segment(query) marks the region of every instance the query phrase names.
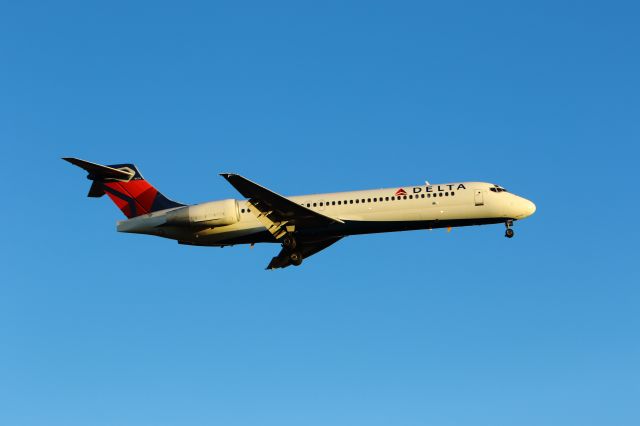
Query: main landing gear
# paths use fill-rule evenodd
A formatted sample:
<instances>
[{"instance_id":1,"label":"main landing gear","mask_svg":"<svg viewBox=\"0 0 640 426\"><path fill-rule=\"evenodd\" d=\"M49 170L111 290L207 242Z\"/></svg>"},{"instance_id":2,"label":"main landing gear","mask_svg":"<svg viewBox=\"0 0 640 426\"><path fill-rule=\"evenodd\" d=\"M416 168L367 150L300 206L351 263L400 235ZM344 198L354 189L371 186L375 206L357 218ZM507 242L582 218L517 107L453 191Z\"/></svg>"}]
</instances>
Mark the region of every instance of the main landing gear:
<instances>
[{"instance_id":1,"label":"main landing gear","mask_svg":"<svg viewBox=\"0 0 640 426\"><path fill-rule=\"evenodd\" d=\"M302 263L302 255L298 252L293 252L289 254L289 258L291 262L292 265L296 266L300 266Z\"/></svg>"},{"instance_id":2,"label":"main landing gear","mask_svg":"<svg viewBox=\"0 0 640 426\"><path fill-rule=\"evenodd\" d=\"M514 230L510 227L513 225L513 221L511 220L509 220L505 222L506 229L505 234L506 239L507 238L511 238L515 235Z\"/></svg>"},{"instance_id":3,"label":"main landing gear","mask_svg":"<svg viewBox=\"0 0 640 426\"><path fill-rule=\"evenodd\" d=\"M293 251L296 247L297 243L293 235L289 233L287 233L283 238L282 242L282 246L289 251Z\"/></svg>"},{"instance_id":4,"label":"main landing gear","mask_svg":"<svg viewBox=\"0 0 640 426\"><path fill-rule=\"evenodd\" d=\"M284 250L288 253L289 259L292 265L297 266L301 265L303 258L301 253L297 249L296 251L297 243L295 238L292 233L287 233L282 240L282 246Z\"/></svg>"}]
</instances>

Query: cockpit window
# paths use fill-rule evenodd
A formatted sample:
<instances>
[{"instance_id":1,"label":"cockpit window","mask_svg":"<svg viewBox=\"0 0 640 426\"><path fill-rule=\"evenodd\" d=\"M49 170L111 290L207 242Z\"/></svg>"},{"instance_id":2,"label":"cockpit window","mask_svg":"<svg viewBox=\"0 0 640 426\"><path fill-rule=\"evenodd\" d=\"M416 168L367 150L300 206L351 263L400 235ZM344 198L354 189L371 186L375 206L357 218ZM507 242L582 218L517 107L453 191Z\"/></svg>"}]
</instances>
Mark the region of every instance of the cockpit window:
<instances>
[{"instance_id":1,"label":"cockpit window","mask_svg":"<svg viewBox=\"0 0 640 426\"><path fill-rule=\"evenodd\" d=\"M490 191L499 193L500 192L509 192L506 189L498 185L494 185L494 187L490 188Z\"/></svg>"}]
</instances>

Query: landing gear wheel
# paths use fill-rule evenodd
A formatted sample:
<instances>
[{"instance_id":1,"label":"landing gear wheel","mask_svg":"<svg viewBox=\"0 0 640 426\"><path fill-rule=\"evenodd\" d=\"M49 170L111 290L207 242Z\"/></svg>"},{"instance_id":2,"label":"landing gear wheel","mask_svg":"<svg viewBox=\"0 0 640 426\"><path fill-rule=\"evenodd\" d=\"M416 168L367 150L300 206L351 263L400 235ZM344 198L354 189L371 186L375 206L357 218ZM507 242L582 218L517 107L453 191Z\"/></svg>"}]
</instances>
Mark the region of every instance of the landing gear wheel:
<instances>
[{"instance_id":1,"label":"landing gear wheel","mask_svg":"<svg viewBox=\"0 0 640 426\"><path fill-rule=\"evenodd\" d=\"M510 238L512 238L515 234L512 228L507 228L505 232L505 237Z\"/></svg>"},{"instance_id":2,"label":"landing gear wheel","mask_svg":"<svg viewBox=\"0 0 640 426\"><path fill-rule=\"evenodd\" d=\"M289 258L291 262L294 266L298 266L301 265L302 261L302 255L298 252L292 252L289 256Z\"/></svg>"},{"instance_id":3,"label":"landing gear wheel","mask_svg":"<svg viewBox=\"0 0 640 426\"><path fill-rule=\"evenodd\" d=\"M282 241L282 246L286 249L290 251L294 250L296 248L297 244L296 240L295 239L291 234L286 234Z\"/></svg>"}]
</instances>

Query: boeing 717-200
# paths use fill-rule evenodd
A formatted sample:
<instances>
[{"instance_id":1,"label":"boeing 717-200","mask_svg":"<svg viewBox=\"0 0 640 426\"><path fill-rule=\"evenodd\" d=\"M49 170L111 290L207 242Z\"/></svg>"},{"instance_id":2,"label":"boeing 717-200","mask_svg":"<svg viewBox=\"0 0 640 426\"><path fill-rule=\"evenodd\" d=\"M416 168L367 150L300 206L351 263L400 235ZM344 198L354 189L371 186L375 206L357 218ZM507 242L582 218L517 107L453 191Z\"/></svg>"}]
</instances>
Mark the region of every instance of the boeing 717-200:
<instances>
[{"instance_id":1,"label":"boeing 717-200","mask_svg":"<svg viewBox=\"0 0 640 426\"><path fill-rule=\"evenodd\" d=\"M330 193L284 197L238 174L226 173L221 174L245 199L230 199L187 205L168 199L147 182L133 164L101 165L74 158L63 159L87 171L91 184L88 197L100 197L107 194L128 218L117 223L118 232L146 234L177 240L180 244L221 247L239 244L280 243L283 249L270 262L266 269L284 268L291 265L299 266L303 260L324 249L346 236L362 234L504 223L506 227L505 237L514 237L513 222L531 216L537 210L533 202L509 192L499 185L480 182L461 182L442 184L413 185L384 189Z\"/></svg>"}]
</instances>

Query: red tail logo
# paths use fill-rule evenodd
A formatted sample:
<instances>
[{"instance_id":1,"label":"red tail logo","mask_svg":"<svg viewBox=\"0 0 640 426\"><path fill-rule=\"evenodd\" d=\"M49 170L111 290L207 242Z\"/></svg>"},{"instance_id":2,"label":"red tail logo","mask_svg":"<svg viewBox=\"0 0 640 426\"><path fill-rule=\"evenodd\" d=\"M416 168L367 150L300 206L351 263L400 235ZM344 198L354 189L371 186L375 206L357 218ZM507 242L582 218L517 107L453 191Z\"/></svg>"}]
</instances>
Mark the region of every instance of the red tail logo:
<instances>
[{"instance_id":1,"label":"red tail logo","mask_svg":"<svg viewBox=\"0 0 640 426\"><path fill-rule=\"evenodd\" d=\"M112 182L104 183L104 191L129 219L143 214L147 214L153 211L153 204L159 192L144 179L136 179L128 182Z\"/></svg>"}]
</instances>

